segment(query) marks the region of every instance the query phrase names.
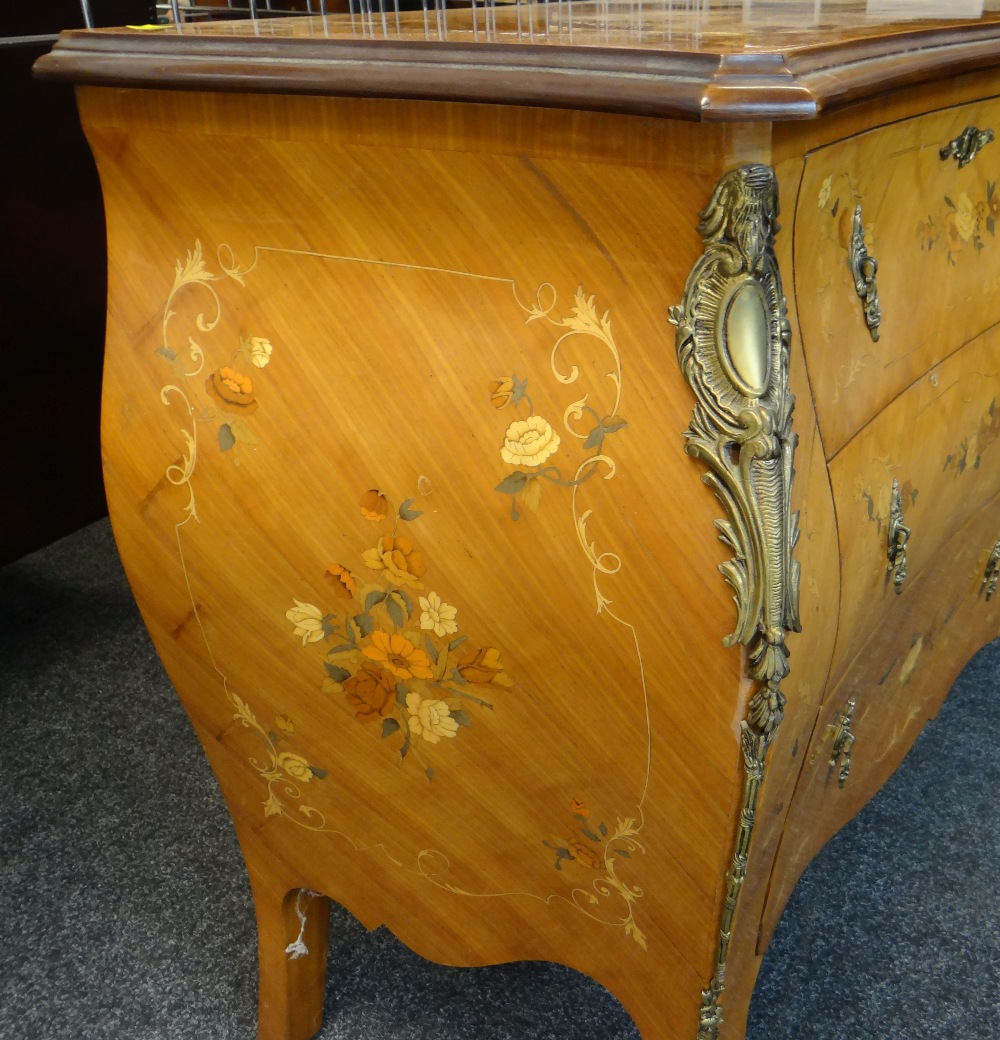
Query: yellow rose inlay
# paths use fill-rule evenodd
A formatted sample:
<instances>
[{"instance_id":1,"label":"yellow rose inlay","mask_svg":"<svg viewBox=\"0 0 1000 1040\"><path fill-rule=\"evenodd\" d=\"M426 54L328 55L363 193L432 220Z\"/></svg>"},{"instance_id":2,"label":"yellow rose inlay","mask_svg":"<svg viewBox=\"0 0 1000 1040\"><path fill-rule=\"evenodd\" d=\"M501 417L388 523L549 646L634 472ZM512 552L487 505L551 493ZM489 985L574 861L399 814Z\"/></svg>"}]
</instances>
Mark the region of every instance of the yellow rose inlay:
<instances>
[{"instance_id":1,"label":"yellow rose inlay","mask_svg":"<svg viewBox=\"0 0 1000 1040\"><path fill-rule=\"evenodd\" d=\"M302 756L289 752L277 754L277 765L290 777L297 782L306 783L313 779L313 774L308 762Z\"/></svg>"},{"instance_id":2,"label":"yellow rose inlay","mask_svg":"<svg viewBox=\"0 0 1000 1040\"><path fill-rule=\"evenodd\" d=\"M560 443L559 436L545 419L537 415L533 415L523 420L517 420L510 424L506 432L501 454L504 461L512 465L531 467L539 466L557 451Z\"/></svg>"},{"instance_id":3,"label":"yellow rose inlay","mask_svg":"<svg viewBox=\"0 0 1000 1040\"><path fill-rule=\"evenodd\" d=\"M409 728L412 735L421 736L430 743L438 743L442 737L453 738L457 735L458 723L451 715L448 705L442 700L424 699L415 693L410 693L405 700L409 714Z\"/></svg>"}]
</instances>

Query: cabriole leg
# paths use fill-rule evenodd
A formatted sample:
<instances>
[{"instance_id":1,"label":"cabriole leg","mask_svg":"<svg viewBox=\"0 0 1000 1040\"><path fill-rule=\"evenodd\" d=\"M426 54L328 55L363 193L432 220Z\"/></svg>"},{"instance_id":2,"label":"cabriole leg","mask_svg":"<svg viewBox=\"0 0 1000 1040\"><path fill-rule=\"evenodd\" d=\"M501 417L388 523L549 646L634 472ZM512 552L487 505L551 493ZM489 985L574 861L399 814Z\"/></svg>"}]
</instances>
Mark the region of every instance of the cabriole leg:
<instances>
[{"instance_id":1,"label":"cabriole leg","mask_svg":"<svg viewBox=\"0 0 1000 1040\"><path fill-rule=\"evenodd\" d=\"M258 1040L311 1040L321 1028L325 992L330 902L329 898L296 885L266 856L255 853L249 842L242 842L255 906L258 935Z\"/></svg>"}]
</instances>

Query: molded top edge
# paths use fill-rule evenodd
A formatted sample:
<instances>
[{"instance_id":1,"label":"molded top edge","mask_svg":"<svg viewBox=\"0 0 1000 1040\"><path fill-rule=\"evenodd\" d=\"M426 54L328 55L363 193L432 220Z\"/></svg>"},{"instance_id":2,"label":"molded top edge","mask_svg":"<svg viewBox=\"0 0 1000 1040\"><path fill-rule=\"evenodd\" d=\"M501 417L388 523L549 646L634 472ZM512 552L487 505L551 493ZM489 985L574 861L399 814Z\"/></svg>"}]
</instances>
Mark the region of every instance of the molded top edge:
<instances>
[{"instance_id":1,"label":"molded top edge","mask_svg":"<svg viewBox=\"0 0 1000 1040\"><path fill-rule=\"evenodd\" d=\"M448 100L579 108L699 120L797 120L895 89L1000 64L1000 0L988 0L978 17L917 17L914 12L936 8L960 11L965 0L949 0L948 5L908 0L843 0L753 4L726 3L698 13L674 0L623 4L527 0L523 3L425 11L350 14L187 24L150 31L123 29L68 31L36 65L37 75L82 83L162 88Z\"/></svg>"}]
</instances>

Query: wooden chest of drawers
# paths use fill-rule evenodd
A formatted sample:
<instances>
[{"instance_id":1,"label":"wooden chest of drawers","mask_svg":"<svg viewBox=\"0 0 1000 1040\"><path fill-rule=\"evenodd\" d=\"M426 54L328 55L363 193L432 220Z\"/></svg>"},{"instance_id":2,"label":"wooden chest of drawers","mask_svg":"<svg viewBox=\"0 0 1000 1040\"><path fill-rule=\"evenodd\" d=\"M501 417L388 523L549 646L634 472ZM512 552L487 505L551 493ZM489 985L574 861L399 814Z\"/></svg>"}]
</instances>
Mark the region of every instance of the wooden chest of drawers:
<instances>
[{"instance_id":1,"label":"wooden chest of drawers","mask_svg":"<svg viewBox=\"0 0 1000 1040\"><path fill-rule=\"evenodd\" d=\"M152 636L219 778L247 859L261 934L260 1038L311 1036L322 1008L328 897L434 960L467 965L521 958L558 959L593 976L619 996L648 1040L738 1038L760 955L803 865L890 775L970 654L999 631L1000 351L996 333L1000 148L993 140L1000 19L883 24L845 2L814 25L744 21L729 8L704 17L667 4L645 29L621 13L580 5L443 12L449 39L425 39L422 15L402 16L392 40L362 17L65 35L41 71L74 79L107 200L110 264L109 337L104 396L104 454L111 515L125 565Z\"/></svg>"}]
</instances>

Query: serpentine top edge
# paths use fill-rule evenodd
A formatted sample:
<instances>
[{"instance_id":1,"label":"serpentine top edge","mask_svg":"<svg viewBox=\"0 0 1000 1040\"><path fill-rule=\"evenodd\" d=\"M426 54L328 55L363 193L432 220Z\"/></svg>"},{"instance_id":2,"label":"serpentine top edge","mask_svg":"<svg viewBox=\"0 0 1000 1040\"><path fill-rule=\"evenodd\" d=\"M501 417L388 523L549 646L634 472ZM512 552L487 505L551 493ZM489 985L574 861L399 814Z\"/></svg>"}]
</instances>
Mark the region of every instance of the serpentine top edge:
<instances>
[{"instance_id":1,"label":"serpentine top edge","mask_svg":"<svg viewBox=\"0 0 1000 1040\"><path fill-rule=\"evenodd\" d=\"M444 100L586 109L705 121L775 121L804 119L893 90L963 73L988 69L1000 63L1000 0L986 0L977 16L959 16L968 4L963 0L941 5L891 0L765 3L755 21L753 4L636 0L630 3L530 1L404 11L352 0L353 12L291 18L208 22L153 27L67 31L35 66L36 76L79 83L152 88ZM939 9L953 14L917 17Z\"/></svg>"}]
</instances>

